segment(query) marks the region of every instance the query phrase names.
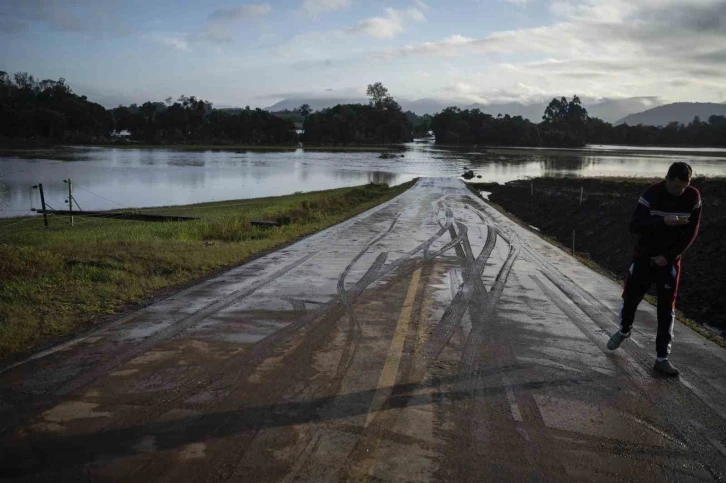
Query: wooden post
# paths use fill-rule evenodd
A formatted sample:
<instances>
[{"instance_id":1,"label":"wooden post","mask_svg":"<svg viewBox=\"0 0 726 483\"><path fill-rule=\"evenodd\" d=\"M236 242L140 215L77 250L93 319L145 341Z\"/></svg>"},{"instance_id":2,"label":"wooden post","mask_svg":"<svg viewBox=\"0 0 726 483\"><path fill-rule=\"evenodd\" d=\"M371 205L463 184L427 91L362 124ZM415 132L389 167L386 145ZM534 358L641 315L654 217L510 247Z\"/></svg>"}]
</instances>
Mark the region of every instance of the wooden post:
<instances>
[{"instance_id":1,"label":"wooden post","mask_svg":"<svg viewBox=\"0 0 726 483\"><path fill-rule=\"evenodd\" d=\"M573 257L575 254L575 230L573 230L572 233L572 251Z\"/></svg>"},{"instance_id":2,"label":"wooden post","mask_svg":"<svg viewBox=\"0 0 726 483\"><path fill-rule=\"evenodd\" d=\"M531 196L533 196L533 182L531 182Z\"/></svg>"},{"instance_id":3,"label":"wooden post","mask_svg":"<svg viewBox=\"0 0 726 483\"><path fill-rule=\"evenodd\" d=\"M48 225L48 221L47 217L45 200L44 195L43 187L42 183L40 183L32 188L34 188L40 189L39 190L40 196L42 209L43 211L44 223L47 228Z\"/></svg>"},{"instance_id":4,"label":"wooden post","mask_svg":"<svg viewBox=\"0 0 726 483\"><path fill-rule=\"evenodd\" d=\"M580 200L580 205L582 204L584 191L584 187L581 187Z\"/></svg>"},{"instance_id":5,"label":"wooden post","mask_svg":"<svg viewBox=\"0 0 726 483\"><path fill-rule=\"evenodd\" d=\"M74 219L72 214L73 208L72 187L72 181L69 177L69 179L63 181L68 184L68 197L69 211L71 212L70 217L70 224L72 228L74 225Z\"/></svg>"}]
</instances>

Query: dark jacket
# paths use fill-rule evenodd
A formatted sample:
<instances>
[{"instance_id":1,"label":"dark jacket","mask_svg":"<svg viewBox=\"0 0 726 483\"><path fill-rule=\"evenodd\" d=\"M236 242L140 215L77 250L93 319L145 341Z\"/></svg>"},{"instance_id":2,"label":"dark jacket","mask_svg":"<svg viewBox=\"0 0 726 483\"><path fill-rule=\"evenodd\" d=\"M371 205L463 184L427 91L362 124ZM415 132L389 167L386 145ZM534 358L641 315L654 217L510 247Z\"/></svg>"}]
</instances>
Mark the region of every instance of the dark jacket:
<instances>
[{"instance_id":1,"label":"dark jacket","mask_svg":"<svg viewBox=\"0 0 726 483\"><path fill-rule=\"evenodd\" d=\"M637 204L630 223L630 232L638 235L635 251L635 257L651 257L663 255L670 263L679 258L686 249L690 246L697 236L701 217L702 203L699 191L690 185L680 196L671 195L667 190L666 182L663 181L650 186L644 191ZM664 222L664 216L668 214L683 216L690 216L689 224L681 226L667 226Z\"/></svg>"}]
</instances>

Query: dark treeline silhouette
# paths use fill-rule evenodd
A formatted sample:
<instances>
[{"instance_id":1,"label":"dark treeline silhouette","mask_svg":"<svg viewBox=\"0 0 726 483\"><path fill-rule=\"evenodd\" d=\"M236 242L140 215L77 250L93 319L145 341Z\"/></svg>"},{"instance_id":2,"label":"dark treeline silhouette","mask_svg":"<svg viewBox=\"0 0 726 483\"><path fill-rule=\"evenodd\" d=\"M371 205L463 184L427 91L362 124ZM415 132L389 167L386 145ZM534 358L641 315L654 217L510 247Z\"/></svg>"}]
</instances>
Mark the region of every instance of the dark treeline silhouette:
<instances>
[{"instance_id":1,"label":"dark treeline silhouette","mask_svg":"<svg viewBox=\"0 0 726 483\"><path fill-rule=\"evenodd\" d=\"M39 81L27 73L8 74L0 70L0 141L26 140L62 143L140 142L160 144L186 143L267 145L291 145L301 140L313 144L333 144L337 145L402 143L434 132L437 142L447 144L514 145L523 146L578 147L587 144L657 145L668 146L726 146L726 116L713 115L705 122L696 117L688 126L673 122L665 127L616 125L589 116L578 97L553 99L545 110L542 122L534 123L519 116L493 116L476 109L466 111L453 106L436 114L419 116L410 111L404 112L382 83L368 85L369 104L342 104L315 112L305 103L297 109L272 113L260 109L240 108L214 109L211 103L195 97L182 96L174 102L171 97L162 102L146 102L140 105L120 106L109 110L74 93L64 79ZM304 133L299 137L295 129L304 128Z\"/></svg>"},{"instance_id":2,"label":"dark treeline silhouette","mask_svg":"<svg viewBox=\"0 0 726 483\"><path fill-rule=\"evenodd\" d=\"M379 82L368 86L367 93L370 99L370 104L341 104L305 116L303 141L318 144L364 144L371 143L382 144L406 142L412 140L412 124L397 102L389 94L387 89Z\"/></svg>"},{"instance_id":3,"label":"dark treeline silhouette","mask_svg":"<svg viewBox=\"0 0 726 483\"><path fill-rule=\"evenodd\" d=\"M217 144L239 143L253 145L268 145L289 144L297 142L293 121L283 119L261 109L213 109L211 103L194 97L181 96L175 103L169 97L164 103L156 102L147 102L141 105L120 106L111 110L114 122L114 126L117 131L128 131L136 139L151 143L175 143L198 142Z\"/></svg>"},{"instance_id":4,"label":"dark treeline silhouette","mask_svg":"<svg viewBox=\"0 0 726 483\"><path fill-rule=\"evenodd\" d=\"M303 115L302 106L301 108L293 109L286 109L278 111L270 111L270 113L274 115L283 119L291 121L294 125L296 129L302 129L305 118L307 114Z\"/></svg>"},{"instance_id":5,"label":"dark treeline silhouette","mask_svg":"<svg viewBox=\"0 0 726 483\"><path fill-rule=\"evenodd\" d=\"M62 77L58 80L36 80L33 76L26 73L17 73L12 76L0 70L0 137L14 139L44 138L56 142L92 142L108 134L113 127L111 114L101 105L88 101L86 97L76 95Z\"/></svg>"},{"instance_id":6,"label":"dark treeline silhouette","mask_svg":"<svg viewBox=\"0 0 726 483\"><path fill-rule=\"evenodd\" d=\"M412 133L414 137L426 137L430 135L431 129L431 123L433 116L429 114L424 114L423 116L419 116L411 111L405 111L405 115L413 127Z\"/></svg>"},{"instance_id":7,"label":"dark treeline silhouette","mask_svg":"<svg viewBox=\"0 0 726 483\"><path fill-rule=\"evenodd\" d=\"M674 122L664 127L620 124L615 126L600 119L590 117L576 95L570 102L564 97L552 100L546 109L541 123L536 124L519 116L493 116L476 109L464 111L452 106L435 115L431 121L431 127L438 143L513 146L581 147L587 144L613 144L649 146L701 146L726 147L726 116L709 116L708 122L703 122L697 117L687 125Z\"/></svg>"},{"instance_id":8,"label":"dark treeline silhouette","mask_svg":"<svg viewBox=\"0 0 726 483\"><path fill-rule=\"evenodd\" d=\"M88 101L86 97L75 95L64 79L39 81L27 73L17 73L13 76L0 71L0 137L9 140L26 140L71 143L105 143L114 139L121 142L117 134L127 130L132 140L151 143L181 143L200 142L218 144L242 143L254 145L291 144L298 142L293 122L259 109L213 109L211 103L193 97L181 96L175 103L170 97L164 102L147 102L141 105L122 106L109 110L100 105Z\"/></svg>"},{"instance_id":9,"label":"dark treeline silhouette","mask_svg":"<svg viewBox=\"0 0 726 483\"><path fill-rule=\"evenodd\" d=\"M677 122L673 122L664 127L648 126L643 125L631 126L624 124L614 126L596 118L589 118L585 129L587 142L591 144L613 144L649 146L693 146L726 147L726 116L718 115L711 115L706 123L696 117L688 126Z\"/></svg>"},{"instance_id":10,"label":"dark treeline silhouette","mask_svg":"<svg viewBox=\"0 0 726 483\"><path fill-rule=\"evenodd\" d=\"M564 98L554 99L546 109L542 123L536 124L520 116L512 117L508 115L495 117L476 109L466 111L452 106L435 115L431 121L431 127L436 137L436 143L455 144L471 144L513 146L577 147L585 145L584 128L588 113L582 106L576 95L570 103Z\"/></svg>"}]
</instances>

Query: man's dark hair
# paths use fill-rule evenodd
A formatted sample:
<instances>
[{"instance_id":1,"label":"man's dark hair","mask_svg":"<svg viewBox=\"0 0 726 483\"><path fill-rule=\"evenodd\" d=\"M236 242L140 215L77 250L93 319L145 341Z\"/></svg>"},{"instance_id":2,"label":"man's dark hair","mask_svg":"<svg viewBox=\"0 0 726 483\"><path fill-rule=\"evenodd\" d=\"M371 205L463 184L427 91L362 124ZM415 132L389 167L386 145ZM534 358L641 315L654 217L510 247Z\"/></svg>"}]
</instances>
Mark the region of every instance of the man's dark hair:
<instances>
[{"instance_id":1,"label":"man's dark hair","mask_svg":"<svg viewBox=\"0 0 726 483\"><path fill-rule=\"evenodd\" d=\"M692 175L692 169L690 165L684 162L674 162L670 167L667 174L667 179L670 180L679 179L683 181L690 182Z\"/></svg>"}]
</instances>

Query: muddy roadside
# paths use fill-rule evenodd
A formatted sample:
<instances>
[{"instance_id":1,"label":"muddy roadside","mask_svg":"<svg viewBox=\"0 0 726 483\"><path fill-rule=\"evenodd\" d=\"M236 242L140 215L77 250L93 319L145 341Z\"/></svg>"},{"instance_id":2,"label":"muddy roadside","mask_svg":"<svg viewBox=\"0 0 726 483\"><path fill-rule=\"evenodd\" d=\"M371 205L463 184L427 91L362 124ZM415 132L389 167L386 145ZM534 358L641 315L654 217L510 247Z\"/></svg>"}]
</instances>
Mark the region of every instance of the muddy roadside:
<instances>
[{"instance_id":1,"label":"muddy roadside","mask_svg":"<svg viewBox=\"0 0 726 483\"><path fill-rule=\"evenodd\" d=\"M501 185L496 183L475 183L470 186L484 193L489 200L534 229L570 250L572 246L573 229L575 233L575 250L577 255L593 262L614 279L622 280L631 259L634 239L628 230L628 224L637 199L647 186L660 180L647 178L538 178L530 180L518 180ZM722 271L726 265L723 237L726 232L726 178L695 178L692 184L701 191L703 202L703 216L698 239L683 256L683 268L677 307L684 316L712 332L726 335L726 300L723 296L725 277Z\"/></svg>"}]
</instances>

